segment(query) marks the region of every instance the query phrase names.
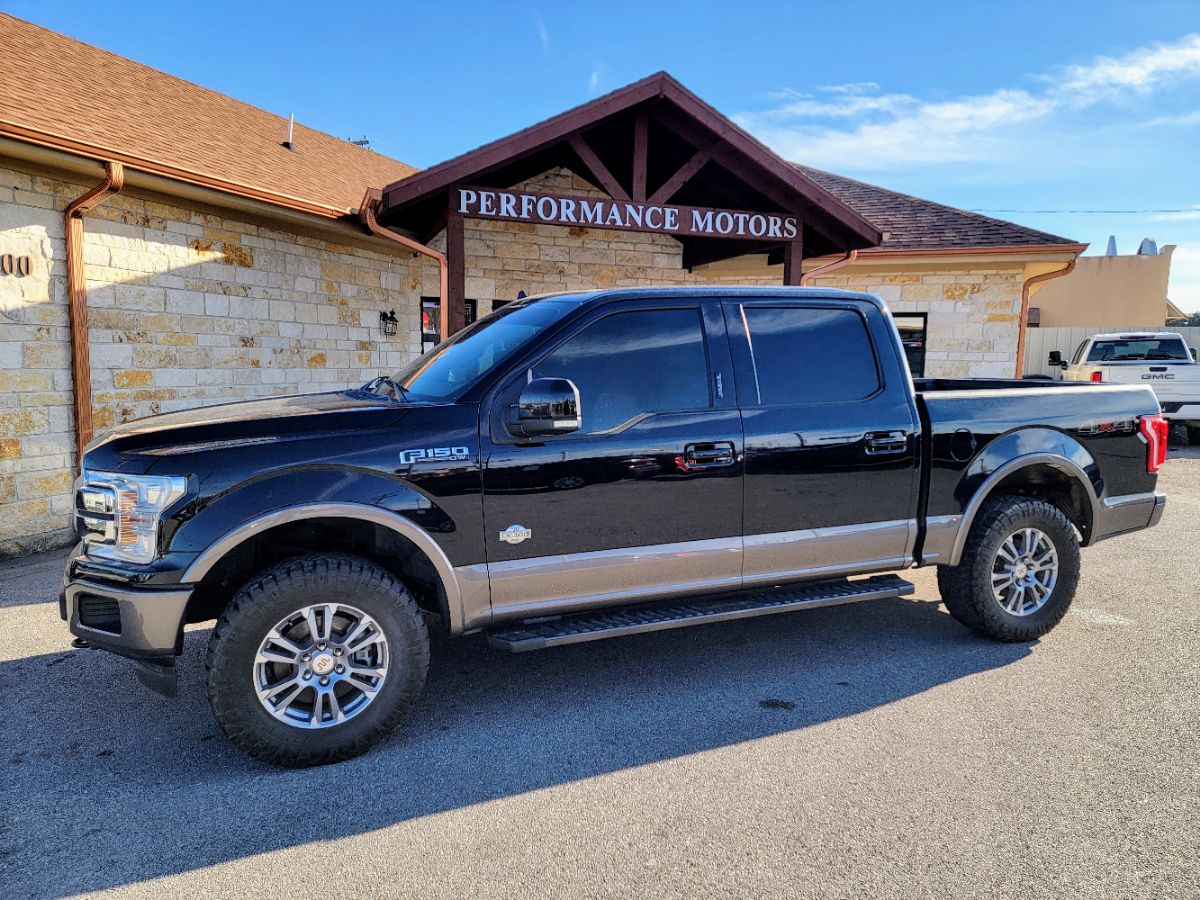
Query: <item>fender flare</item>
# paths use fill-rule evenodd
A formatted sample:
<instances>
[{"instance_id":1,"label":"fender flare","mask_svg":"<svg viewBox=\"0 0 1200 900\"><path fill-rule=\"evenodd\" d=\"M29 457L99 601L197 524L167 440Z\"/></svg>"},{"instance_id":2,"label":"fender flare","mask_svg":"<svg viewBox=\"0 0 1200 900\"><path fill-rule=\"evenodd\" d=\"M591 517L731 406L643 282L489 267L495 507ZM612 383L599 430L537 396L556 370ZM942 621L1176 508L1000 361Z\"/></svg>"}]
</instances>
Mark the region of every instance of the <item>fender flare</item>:
<instances>
[{"instance_id":1,"label":"fender flare","mask_svg":"<svg viewBox=\"0 0 1200 900\"><path fill-rule=\"evenodd\" d=\"M1080 484L1089 503L1093 528L1100 518L1100 504L1091 481L1083 469L1070 459L1058 454L1040 452L1025 454L1011 459L994 470L980 485L965 508L957 530L949 561L949 565L958 565L974 520L980 508L1003 479L1017 471L1033 466L1045 465L1058 470Z\"/></svg>"},{"instance_id":2,"label":"fender flare","mask_svg":"<svg viewBox=\"0 0 1200 900\"><path fill-rule=\"evenodd\" d=\"M182 583L196 584L225 556L243 542L265 531L280 525L308 519L331 518L346 518L366 521L389 529L409 540L429 559L442 585L445 596L447 623L452 633L461 633L463 615L461 589L453 566L443 550L428 533L410 521L391 511L359 503L321 503L290 506L255 518L229 531L203 551L189 566L182 576Z\"/></svg>"}]
</instances>

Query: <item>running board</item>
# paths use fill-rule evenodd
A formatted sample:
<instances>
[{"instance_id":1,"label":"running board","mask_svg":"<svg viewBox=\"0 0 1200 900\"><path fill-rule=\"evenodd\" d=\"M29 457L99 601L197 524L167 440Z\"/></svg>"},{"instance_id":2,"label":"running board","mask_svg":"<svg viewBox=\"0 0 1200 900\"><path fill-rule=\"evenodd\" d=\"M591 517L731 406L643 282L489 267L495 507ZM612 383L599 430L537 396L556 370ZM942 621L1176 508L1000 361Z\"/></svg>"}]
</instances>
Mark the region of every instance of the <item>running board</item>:
<instances>
[{"instance_id":1,"label":"running board","mask_svg":"<svg viewBox=\"0 0 1200 900\"><path fill-rule=\"evenodd\" d=\"M895 575L882 575L855 581L837 580L745 591L690 601L617 608L556 618L521 622L499 626L488 633L490 645L513 652L518 652L654 631L788 612L803 609L908 595L916 589L912 584Z\"/></svg>"}]
</instances>

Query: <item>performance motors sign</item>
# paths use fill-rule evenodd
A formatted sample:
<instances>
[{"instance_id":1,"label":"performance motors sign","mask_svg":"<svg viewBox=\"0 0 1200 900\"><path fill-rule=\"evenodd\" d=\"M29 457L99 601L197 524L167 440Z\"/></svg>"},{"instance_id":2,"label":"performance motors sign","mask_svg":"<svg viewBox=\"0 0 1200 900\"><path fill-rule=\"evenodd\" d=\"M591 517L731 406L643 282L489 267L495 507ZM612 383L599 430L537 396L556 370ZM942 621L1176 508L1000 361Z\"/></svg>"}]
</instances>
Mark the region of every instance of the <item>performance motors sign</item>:
<instances>
[{"instance_id":1,"label":"performance motors sign","mask_svg":"<svg viewBox=\"0 0 1200 900\"><path fill-rule=\"evenodd\" d=\"M457 188L457 212L465 217L568 226L587 227L680 235L772 241L794 241L799 235L798 219L786 215L714 208L651 204L644 202L596 199L475 187Z\"/></svg>"}]
</instances>

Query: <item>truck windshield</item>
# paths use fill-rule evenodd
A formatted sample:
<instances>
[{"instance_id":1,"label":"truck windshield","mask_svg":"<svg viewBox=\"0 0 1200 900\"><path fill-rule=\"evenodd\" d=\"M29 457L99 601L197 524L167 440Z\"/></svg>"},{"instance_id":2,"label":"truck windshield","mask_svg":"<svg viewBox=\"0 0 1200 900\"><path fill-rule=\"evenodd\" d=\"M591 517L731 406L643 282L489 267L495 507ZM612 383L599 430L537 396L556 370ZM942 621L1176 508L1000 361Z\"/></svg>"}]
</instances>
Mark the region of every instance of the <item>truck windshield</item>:
<instances>
[{"instance_id":1,"label":"truck windshield","mask_svg":"<svg viewBox=\"0 0 1200 900\"><path fill-rule=\"evenodd\" d=\"M1110 362L1148 360L1169 360L1190 361L1190 356L1183 341L1178 338L1123 338L1099 340L1094 342L1088 354L1087 362Z\"/></svg>"},{"instance_id":2,"label":"truck windshield","mask_svg":"<svg viewBox=\"0 0 1200 900\"><path fill-rule=\"evenodd\" d=\"M563 298L549 298L528 303L510 304L478 321L429 353L417 358L394 375L392 379L401 388L406 399L432 401L451 399L471 384L516 354L529 340L577 307L579 301Z\"/></svg>"}]
</instances>

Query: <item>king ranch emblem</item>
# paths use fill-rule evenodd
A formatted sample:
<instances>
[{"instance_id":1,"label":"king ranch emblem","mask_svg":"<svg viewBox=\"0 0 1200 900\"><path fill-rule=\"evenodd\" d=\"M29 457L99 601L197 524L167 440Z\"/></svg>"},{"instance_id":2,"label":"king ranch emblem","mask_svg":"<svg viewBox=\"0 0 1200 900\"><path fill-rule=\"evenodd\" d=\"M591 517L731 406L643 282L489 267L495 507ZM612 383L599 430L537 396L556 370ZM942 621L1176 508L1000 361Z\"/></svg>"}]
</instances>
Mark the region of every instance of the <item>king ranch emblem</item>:
<instances>
[{"instance_id":1,"label":"king ranch emblem","mask_svg":"<svg viewBox=\"0 0 1200 900\"><path fill-rule=\"evenodd\" d=\"M519 544L532 537L531 529L519 524L513 524L499 532L499 539L503 542L513 545Z\"/></svg>"}]
</instances>

